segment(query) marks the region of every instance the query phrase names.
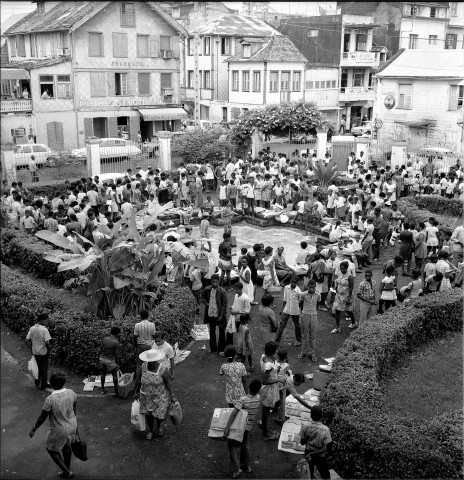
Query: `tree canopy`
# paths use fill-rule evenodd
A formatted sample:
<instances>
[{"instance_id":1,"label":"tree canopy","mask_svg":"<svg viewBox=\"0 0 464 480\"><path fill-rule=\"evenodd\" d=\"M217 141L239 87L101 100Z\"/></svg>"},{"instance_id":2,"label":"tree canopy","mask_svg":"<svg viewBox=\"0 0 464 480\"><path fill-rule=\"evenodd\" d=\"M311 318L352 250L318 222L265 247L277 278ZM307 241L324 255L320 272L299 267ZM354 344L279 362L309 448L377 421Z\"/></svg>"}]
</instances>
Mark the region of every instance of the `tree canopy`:
<instances>
[{"instance_id":1,"label":"tree canopy","mask_svg":"<svg viewBox=\"0 0 464 480\"><path fill-rule=\"evenodd\" d=\"M173 156L177 157L181 157L184 163L204 163L219 160L223 160L227 152L229 145L226 137L222 131L218 130L197 130L199 131L190 132L180 135L173 140L171 151Z\"/></svg>"}]
</instances>

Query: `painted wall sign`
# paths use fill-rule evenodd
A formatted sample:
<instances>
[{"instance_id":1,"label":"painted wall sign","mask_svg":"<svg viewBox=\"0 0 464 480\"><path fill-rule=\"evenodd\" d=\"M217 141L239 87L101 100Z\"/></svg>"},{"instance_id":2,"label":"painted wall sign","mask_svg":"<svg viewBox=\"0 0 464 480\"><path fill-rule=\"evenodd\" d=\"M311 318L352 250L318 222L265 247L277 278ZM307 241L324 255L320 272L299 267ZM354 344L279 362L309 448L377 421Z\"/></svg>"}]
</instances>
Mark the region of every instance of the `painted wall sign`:
<instances>
[{"instance_id":1,"label":"painted wall sign","mask_svg":"<svg viewBox=\"0 0 464 480\"><path fill-rule=\"evenodd\" d=\"M113 107L136 106L142 106L159 105L160 103L159 101L155 101L154 97L146 98L136 98L124 97L119 99L108 98L110 99L94 100L90 101L84 100L79 100L79 107Z\"/></svg>"},{"instance_id":2,"label":"painted wall sign","mask_svg":"<svg viewBox=\"0 0 464 480\"><path fill-rule=\"evenodd\" d=\"M391 94L389 94L385 96L384 100L384 104L387 109L392 109L395 105L396 101L394 96Z\"/></svg>"}]
</instances>

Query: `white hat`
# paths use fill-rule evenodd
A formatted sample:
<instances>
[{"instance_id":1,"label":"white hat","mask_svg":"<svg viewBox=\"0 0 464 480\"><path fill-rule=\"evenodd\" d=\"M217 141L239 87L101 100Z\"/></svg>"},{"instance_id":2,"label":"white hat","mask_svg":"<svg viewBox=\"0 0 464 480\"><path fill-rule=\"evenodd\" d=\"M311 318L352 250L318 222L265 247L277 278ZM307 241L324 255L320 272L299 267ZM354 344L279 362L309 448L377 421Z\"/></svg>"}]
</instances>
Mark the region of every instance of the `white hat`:
<instances>
[{"instance_id":1,"label":"white hat","mask_svg":"<svg viewBox=\"0 0 464 480\"><path fill-rule=\"evenodd\" d=\"M159 350L152 349L142 352L139 356L140 360L144 362L152 362L160 360L164 358L165 357L165 353Z\"/></svg>"},{"instance_id":2,"label":"white hat","mask_svg":"<svg viewBox=\"0 0 464 480\"><path fill-rule=\"evenodd\" d=\"M281 216L280 214L280 219L282 224L284 224L288 222L289 221L289 217L287 215L283 214Z\"/></svg>"}]
</instances>

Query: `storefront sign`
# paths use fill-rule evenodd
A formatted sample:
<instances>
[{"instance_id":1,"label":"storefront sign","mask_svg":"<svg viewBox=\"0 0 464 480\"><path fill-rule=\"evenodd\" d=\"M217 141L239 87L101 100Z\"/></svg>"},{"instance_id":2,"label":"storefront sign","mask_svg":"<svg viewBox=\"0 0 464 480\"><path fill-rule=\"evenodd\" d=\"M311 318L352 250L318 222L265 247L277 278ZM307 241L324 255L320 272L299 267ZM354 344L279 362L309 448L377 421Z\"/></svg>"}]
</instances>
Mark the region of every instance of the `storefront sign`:
<instances>
[{"instance_id":1,"label":"storefront sign","mask_svg":"<svg viewBox=\"0 0 464 480\"><path fill-rule=\"evenodd\" d=\"M146 106L159 105L160 103L159 101L155 101L154 97L146 98L137 98L124 97L117 99L109 98L98 100L86 101L88 100L79 100L79 107L119 107L142 106Z\"/></svg>"},{"instance_id":2,"label":"storefront sign","mask_svg":"<svg viewBox=\"0 0 464 480\"><path fill-rule=\"evenodd\" d=\"M140 61L112 61L111 67L126 67L130 68L139 67L145 67L145 66L144 62Z\"/></svg>"}]
</instances>

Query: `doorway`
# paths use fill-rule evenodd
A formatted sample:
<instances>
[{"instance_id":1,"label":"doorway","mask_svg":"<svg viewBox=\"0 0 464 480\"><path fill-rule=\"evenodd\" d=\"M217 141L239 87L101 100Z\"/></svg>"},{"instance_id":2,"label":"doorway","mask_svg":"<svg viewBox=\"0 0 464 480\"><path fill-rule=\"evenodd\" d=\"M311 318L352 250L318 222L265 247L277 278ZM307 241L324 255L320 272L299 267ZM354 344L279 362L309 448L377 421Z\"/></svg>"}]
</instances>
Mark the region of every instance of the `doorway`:
<instances>
[{"instance_id":1,"label":"doorway","mask_svg":"<svg viewBox=\"0 0 464 480\"><path fill-rule=\"evenodd\" d=\"M361 124L362 112L362 107L360 106L351 106L351 127L357 126Z\"/></svg>"},{"instance_id":2,"label":"doorway","mask_svg":"<svg viewBox=\"0 0 464 480\"><path fill-rule=\"evenodd\" d=\"M96 117L94 118L93 119L93 134L95 137L102 138L106 138L108 135L108 121L106 117Z\"/></svg>"}]
</instances>

